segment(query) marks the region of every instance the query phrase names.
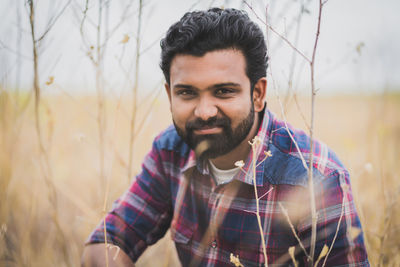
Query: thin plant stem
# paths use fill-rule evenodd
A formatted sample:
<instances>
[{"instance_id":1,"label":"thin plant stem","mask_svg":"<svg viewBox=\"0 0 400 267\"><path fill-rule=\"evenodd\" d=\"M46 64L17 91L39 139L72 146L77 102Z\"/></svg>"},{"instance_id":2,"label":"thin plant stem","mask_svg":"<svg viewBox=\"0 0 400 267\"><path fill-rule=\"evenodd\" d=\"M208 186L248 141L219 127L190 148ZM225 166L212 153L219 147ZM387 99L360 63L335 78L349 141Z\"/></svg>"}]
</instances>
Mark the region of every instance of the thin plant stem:
<instances>
[{"instance_id":1,"label":"thin plant stem","mask_svg":"<svg viewBox=\"0 0 400 267\"><path fill-rule=\"evenodd\" d=\"M142 9L143 7L142 0L139 0L139 7L138 22L136 40L136 50L135 73L135 77L133 89L133 95L132 112L130 126L129 152L128 164L127 177L128 181L130 181L132 174L134 149L135 131L135 125L137 113L137 95L138 87L139 73L140 51L141 38L140 35L141 31L142 15Z\"/></svg>"},{"instance_id":2,"label":"thin plant stem","mask_svg":"<svg viewBox=\"0 0 400 267\"><path fill-rule=\"evenodd\" d=\"M49 21L49 24L44 32L36 41L39 42L45 38L45 37L57 21L60 17L65 11L66 9L70 4L72 0L69 0L64 6L61 10L57 15L53 17L53 19Z\"/></svg>"},{"instance_id":3,"label":"thin plant stem","mask_svg":"<svg viewBox=\"0 0 400 267\"><path fill-rule=\"evenodd\" d=\"M100 153L99 157L100 161L100 178L103 184L107 183L105 176L104 160L105 148L104 136L105 126L105 117L104 96L103 85L101 77L102 73L102 60L104 55L101 48L101 34L102 24L103 2L102 0L98 0L98 21L96 29L96 60L94 61L96 69L96 79L97 101L98 109L97 120L99 135L99 147ZM105 257L105 262L107 267L109 266L108 244L107 237L107 232L105 214L105 207L107 199L108 190L105 188L105 196L103 208L103 221L104 237L105 251L104 249Z\"/></svg>"},{"instance_id":4,"label":"thin plant stem","mask_svg":"<svg viewBox=\"0 0 400 267\"><path fill-rule=\"evenodd\" d=\"M104 189L105 183L104 156L105 154L105 139L104 134L106 125L105 110L105 104L103 83L102 76L103 58L103 54L101 50L101 36L102 20L103 6L102 1L104 0L99 0L98 3L99 7L98 12L98 21L96 29L96 60L93 56L91 59L95 67L95 83L97 95L97 123L99 139L99 153L100 175L100 179Z\"/></svg>"},{"instance_id":5,"label":"thin plant stem","mask_svg":"<svg viewBox=\"0 0 400 267\"><path fill-rule=\"evenodd\" d=\"M286 109L287 106L289 101L290 95L290 93L293 89L293 84L295 69L297 56L296 55L296 51L293 50L291 60L289 73L288 80L288 87L286 95L284 101L284 105ZM297 19L295 34L294 45L297 46L299 40L300 34L301 25L303 14L304 6L304 2L303 0L300 6L300 10Z\"/></svg>"},{"instance_id":6,"label":"thin plant stem","mask_svg":"<svg viewBox=\"0 0 400 267\"><path fill-rule=\"evenodd\" d=\"M141 130L145 127L143 127L145 123L148 119L151 116L145 116L139 123L136 132L134 134L134 138L135 138L140 135ZM153 98L153 99L146 111L145 114L150 114L151 110L152 110L158 98L158 97L162 91L160 86L160 88L156 94Z\"/></svg>"},{"instance_id":7,"label":"thin plant stem","mask_svg":"<svg viewBox=\"0 0 400 267\"><path fill-rule=\"evenodd\" d=\"M344 196L343 197L342 204L341 213L337 226L336 231L334 237L332 241L332 243L327 253L323 262L322 267L324 267L328 258L328 257L330 253L333 248L335 242L340 228L341 223L344 213L344 208L346 196L345 197L346 192L343 192Z\"/></svg>"},{"instance_id":8,"label":"thin plant stem","mask_svg":"<svg viewBox=\"0 0 400 267\"><path fill-rule=\"evenodd\" d=\"M89 0L86 0L85 8L83 12L83 17L80 24L80 32L83 37L84 33L83 35L83 29L84 23L86 19L89 6Z\"/></svg>"},{"instance_id":9,"label":"thin plant stem","mask_svg":"<svg viewBox=\"0 0 400 267\"><path fill-rule=\"evenodd\" d=\"M313 178L314 142L313 143L314 132L313 134L314 128L315 100L316 92L314 76L315 72L315 60L318 43L319 39L321 22L322 12L323 5L322 0L319 0L319 10L317 24L317 30L315 38L311 61L310 60L311 86L311 119L309 131L310 141L310 152L309 163L308 178L308 182L310 197L310 202L312 221L311 229L310 258L311 256L310 266L313 266L313 262L314 258L316 241L317 227L317 218L314 187Z\"/></svg>"},{"instance_id":10,"label":"thin plant stem","mask_svg":"<svg viewBox=\"0 0 400 267\"><path fill-rule=\"evenodd\" d=\"M244 1L244 3L248 6L250 10L252 10L255 15L256 15L257 19L261 21L266 27L274 33L280 38L287 44L302 57L305 61L310 62L312 61L302 52L294 45L284 36L281 34L265 21L261 19L258 15L254 10L252 6L247 3L247 1Z\"/></svg>"},{"instance_id":11,"label":"thin plant stem","mask_svg":"<svg viewBox=\"0 0 400 267\"><path fill-rule=\"evenodd\" d=\"M105 192L104 202L103 207L103 222L104 236L105 252L105 256L106 266L108 267L109 265L108 249L107 232L106 219L107 207L108 197L109 179L107 179L107 184Z\"/></svg>"},{"instance_id":12,"label":"thin plant stem","mask_svg":"<svg viewBox=\"0 0 400 267\"><path fill-rule=\"evenodd\" d=\"M39 59L38 46L39 42L36 38L35 31L35 9L33 0L28 1L29 7L29 21L31 30L31 34L33 50L33 65L34 75L33 79L34 101L35 99L34 106L35 128L37 135L39 147L40 159L39 161L45 183L49 190L48 198L53 208L52 213L52 219L57 231L57 233L61 240L65 240L64 233L58 219L58 214L57 191L52 180L52 170L47 150L44 144L41 128L41 118L39 110L41 99L41 89L39 83L39 70L38 72ZM68 252L65 245L61 243L64 258L67 263L69 260ZM40 40L42 40L46 36L50 29L55 24L52 24L41 37ZM59 17L62 12L58 15Z\"/></svg>"},{"instance_id":13,"label":"thin plant stem","mask_svg":"<svg viewBox=\"0 0 400 267\"><path fill-rule=\"evenodd\" d=\"M309 131L310 127L306 119L304 114L301 109L300 105L298 101L297 94L295 93L294 92L293 97L294 101L296 105L298 112L306 126Z\"/></svg>"},{"instance_id":14,"label":"thin plant stem","mask_svg":"<svg viewBox=\"0 0 400 267\"><path fill-rule=\"evenodd\" d=\"M265 266L268 267L268 260L266 250L263 227L262 227L260 215L259 201L257 188L256 179L256 146L258 143L256 137L250 144L252 148L253 159L252 163L253 175L253 181L254 191L256 203L256 215L259 228L262 245L263 252L265 261Z\"/></svg>"},{"instance_id":15,"label":"thin plant stem","mask_svg":"<svg viewBox=\"0 0 400 267\"><path fill-rule=\"evenodd\" d=\"M281 115L282 115L285 128L291 140L295 146L299 156L302 162L304 168L308 171L308 166L306 161L299 147L297 142L294 138L291 132L287 123L286 113L285 113L283 104L277 91L275 84L275 81L272 77L273 84L274 86L273 87L276 94L281 111Z\"/></svg>"},{"instance_id":16,"label":"thin plant stem","mask_svg":"<svg viewBox=\"0 0 400 267\"><path fill-rule=\"evenodd\" d=\"M299 245L307 257L307 258L311 258L310 257L305 248L303 244L298 236L292 223L289 216L287 211L279 201L279 206L284 214L286 219L290 226L291 230L299 244Z\"/></svg>"},{"instance_id":17,"label":"thin plant stem","mask_svg":"<svg viewBox=\"0 0 400 267\"><path fill-rule=\"evenodd\" d=\"M21 82L21 69L22 61L21 54L17 52L17 61L16 78L15 82L16 86L16 93L15 91L16 99L16 109L19 110L19 89ZM17 38L16 43L17 51L21 51L21 42L22 38L21 23L22 25L21 18L20 5L17 4L16 7L17 7L16 14L18 26L17 27L18 31L17 32Z\"/></svg>"}]
</instances>

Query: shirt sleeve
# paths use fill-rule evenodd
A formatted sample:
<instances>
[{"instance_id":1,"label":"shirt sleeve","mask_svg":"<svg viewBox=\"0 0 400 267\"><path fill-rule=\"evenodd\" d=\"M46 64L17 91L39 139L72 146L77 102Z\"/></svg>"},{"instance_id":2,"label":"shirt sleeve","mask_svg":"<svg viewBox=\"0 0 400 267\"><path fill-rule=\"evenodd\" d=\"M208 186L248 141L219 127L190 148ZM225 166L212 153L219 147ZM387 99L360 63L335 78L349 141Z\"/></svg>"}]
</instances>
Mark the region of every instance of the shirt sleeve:
<instances>
[{"instance_id":1,"label":"shirt sleeve","mask_svg":"<svg viewBox=\"0 0 400 267\"><path fill-rule=\"evenodd\" d=\"M320 260L318 266L322 266L325 260L325 266L369 266L360 221L355 208L349 180L349 173L345 170L336 170L327 177L315 185L315 193L317 217L317 231L314 264L319 257L325 244L329 250L328 254ZM311 236L311 216L309 216L298 225L299 235L300 239L304 240L307 251L309 251ZM300 262L306 266L308 265L307 258L304 254L300 258Z\"/></svg>"},{"instance_id":2,"label":"shirt sleeve","mask_svg":"<svg viewBox=\"0 0 400 267\"><path fill-rule=\"evenodd\" d=\"M111 211L106 215L105 219L107 238L107 242L118 246L135 262L147 247L155 242L164 236L170 225L171 221L171 211L172 211L170 199L169 180L163 169L162 161L156 140L151 151L146 157L142 165L142 170L128 190L115 202ZM89 237L86 244L99 243L104 243L104 221L102 220L98 226Z\"/></svg>"}]
</instances>

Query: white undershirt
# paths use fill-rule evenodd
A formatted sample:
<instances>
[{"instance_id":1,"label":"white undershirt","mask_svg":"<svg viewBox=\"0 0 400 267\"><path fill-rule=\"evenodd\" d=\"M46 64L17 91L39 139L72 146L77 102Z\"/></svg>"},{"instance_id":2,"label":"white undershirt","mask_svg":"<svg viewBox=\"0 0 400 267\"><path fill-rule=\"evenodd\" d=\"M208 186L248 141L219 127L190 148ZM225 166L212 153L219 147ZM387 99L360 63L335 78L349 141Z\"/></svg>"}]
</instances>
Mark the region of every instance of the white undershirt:
<instances>
[{"instance_id":1,"label":"white undershirt","mask_svg":"<svg viewBox=\"0 0 400 267\"><path fill-rule=\"evenodd\" d=\"M236 167L232 169L227 170L223 170L219 169L209 160L210 165L212 173L216 181L217 185L225 184L226 183L230 182L240 169L239 167Z\"/></svg>"}]
</instances>

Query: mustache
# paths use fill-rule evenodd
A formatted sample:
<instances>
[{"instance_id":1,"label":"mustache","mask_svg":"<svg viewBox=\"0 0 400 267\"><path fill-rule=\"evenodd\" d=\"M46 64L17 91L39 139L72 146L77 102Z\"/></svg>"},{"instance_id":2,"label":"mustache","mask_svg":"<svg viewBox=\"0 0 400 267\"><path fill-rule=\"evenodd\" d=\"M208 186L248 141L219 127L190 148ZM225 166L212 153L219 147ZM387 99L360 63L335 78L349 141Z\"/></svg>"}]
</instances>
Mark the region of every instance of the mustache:
<instances>
[{"instance_id":1,"label":"mustache","mask_svg":"<svg viewBox=\"0 0 400 267\"><path fill-rule=\"evenodd\" d=\"M187 130L190 131L194 130L201 129L208 127L212 128L213 127L220 127L225 128L229 127L230 123L230 119L227 117L223 117L219 118L215 117L212 117L207 120L203 120L199 118L196 119L192 121L187 122L186 127Z\"/></svg>"}]
</instances>

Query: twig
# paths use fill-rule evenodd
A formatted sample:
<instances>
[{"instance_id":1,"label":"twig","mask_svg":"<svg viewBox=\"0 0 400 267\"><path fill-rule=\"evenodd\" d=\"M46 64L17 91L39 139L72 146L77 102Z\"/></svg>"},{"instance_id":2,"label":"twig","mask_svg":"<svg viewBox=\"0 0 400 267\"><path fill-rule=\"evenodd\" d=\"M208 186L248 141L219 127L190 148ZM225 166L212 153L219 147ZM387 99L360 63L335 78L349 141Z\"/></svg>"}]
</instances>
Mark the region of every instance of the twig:
<instances>
[{"instance_id":1,"label":"twig","mask_svg":"<svg viewBox=\"0 0 400 267\"><path fill-rule=\"evenodd\" d=\"M103 63L102 61L104 54L102 53L101 42L102 17L103 11L103 0L98 0L98 20L96 30L96 60L90 53L89 57L92 61L95 67L96 71L96 80L97 102L98 107L97 120L99 139L99 147L100 175L100 179L105 187L104 198L104 202L102 211L103 215L103 223L104 237L105 251L104 249L105 257L105 262L107 267L109 266L108 244L107 235L106 216L105 218L106 211L106 207L108 196L108 184L109 182L105 175L104 161L105 149L104 134L106 121L105 120L104 93L102 78L102 71ZM82 30L81 34L84 32Z\"/></svg>"},{"instance_id":2,"label":"twig","mask_svg":"<svg viewBox=\"0 0 400 267\"><path fill-rule=\"evenodd\" d=\"M275 90L276 95L278 99L278 102L280 106L281 112L285 126L284 128L285 128L291 140L294 144L299 154L299 156L305 169L308 170L308 167L304 157L296 141L290 131L288 126L286 116L282 102L277 91L275 81L271 72L272 84L273 82L273 87ZM266 29L266 33L267 41L268 43L269 37L269 32L268 30L270 29L267 24L268 23L265 23ZM266 8L266 19L268 16L268 8ZM270 59L269 50L267 50L267 55ZM270 62L270 70L272 70L272 65ZM247 4L245 0L244 2Z\"/></svg>"},{"instance_id":3,"label":"twig","mask_svg":"<svg viewBox=\"0 0 400 267\"><path fill-rule=\"evenodd\" d=\"M308 130L310 130L310 126L307 121L303 112L302 111L300 106L298 102L297 95L298 94L294 94L293 97L295 103L300 115Z\"/></svg>"},{"instance_id":4,"label":"twig","mask_svg":"<svg viewBox=\"0 0 400 267\"><path fill-rule=\"evenodd\" d=\"M153 41L143 49L140 51L140 55L142 55L149 50L155 45L156 45L160 43L160 39L164 36L165 36L165 35L164 31L158 38Z\"/></svg>"},{"instance_id":5,"label":"twig","mask_svg":"<svg viewBox=\"0 0 400 267\"><path fill-rule=\"evenodd\" d=\"M60 17L64 12L72 0L69 0L66 4L61 10L53 19L49 24L47 27L47 28L43 34L36 40L34 41L39 43L47 34L51 29Z\"/></svg>"},{"instance_id":6,"label":"twig","mask_svg":"<svg viewBox=\"0 0 400 267\"><path fill-rule=\"evenodd\" d=\"M130 181L132 174L133 155L133 151L135 132L135 124L137 113L137 95L138 87L139 73L140 51L140 46L141 42L140 35L141 31L142 15L142 9L143 7L142 0L139 0L139 10L138 21L136 41L136 50L135 73L135 79L133 89L133 95L132 112L130 126L129 152L128 166L127 177L128 181Z\"/></svg>"},{"instance_id":7,"label":"twig","mask_svg":"<svg viewBox=\"0 0 400 267\"><path fill-rule=\"evenodd\" d=\"M384 252L386 241L392 227L392 218L391 218L393 213L391 211L394 204L396 204L395 202L389 203L389 206L387 203L388 201L386 200L383 208L385 216L383 221L384 225L384 227L383 234L379 236L380 244L379 251L378 266L383 266L384 264L385 253ZM381 177L383 195L385 192L383 185L383 181Z\"/></svg>"},{"instance_id":8,"label":"twig","mask_svg":"<svg viewBox=\"0 0 400 267\"><path fill-rule=\"evenodd\" d=\"M328 258L328 257L330 253L333 248L335 242L340 228L341 223L344 213L344 209L346 197L346 193L344 190L343 195L344 193L342 203L341 213L337 226L335 234L330 247L327 253L323 262L322 267L324 267Z\"/></svg>"},{"instance_id":9,"label":"twig","mask_svg":"<svg viewBox=\"0 0 400 267\"><path fill-rule=\"evenodd\" d=\"M310 202L312 218L311 234L310 255L311 259L310 266L313 266L313 262L314 258L316 241L317 221L315 198L314 186L313 179L313 170L314 148L313 135L314 125L315 103L315 97L316 93L314 77L315 67L315 58L319 39L321 22L322 8L323 7L322 0L319 0L319 9L317 25L317 30L313 49L312 58L310 62L311 82L311 112L310 135L310 153L309 162L308 181L308 185L310 193Z\"/></svg>"},{"instance_id":10,"label":"twig","mask_svg":"<svg viewBox=\"0 0 400 267\"><path fill-rule=\"evenodd\" d=\"M11 48L5 44L0 39L0 45L3 47L0 47L0 48L5 49L13 53L18 56L23 57L23 58L29 60L30 62L33 58L23 54L18 51L15 50Z\"/></svg>"},{"instance_id":11,"label":"twig","mask_svg":"<svg viewBox=\"0 0 400 267\"><path fill-rule=\"evenodd\" d=\"M244 2L253 12L257 18L259 20L270 30L274 33L286 43L295 51L308 62L311 62L311 60L302 52L297 48L285 37L276 30L270 25L259 17L257 13L254 10L251 5L248 4L247 1L244 1Z\"/></svg>"},{"instance_id":12,"label":"twig","mask_svg":"<svg viewBox=\"0 0 400 267\"><path fill-rule=\"evenodd\" d=\"M29 10L29 21L31 30L31 34L32 44L34 77L33 78L34 100L35 100L34 107L35 125L38 141L40 157L40 164L44 179L45 183L49 190L48 198L53 207L52 218L58 234L61 238L61 240L65 240L63 231L60 225L58 218L57 211L58 207L57 198L57 194L56 189L52 180L52 171L50 163L48 154L44 144L42 135L40 119L41 119L39 111L41 96L41 91L39 83L39 77L38 66L39 58L37 49L38 49L36 40L35 35L35 9L34 5L33 0L28 0ZM65 245L63 245L63 255L66 262L68 262L69 257Z\"/></svg>"},{"instance_id":13,"label":"twig","mask_svg":"<svg viewBox=\"0 0 400 267\"><path fill-rule=\"evenodd\" d=\"M285 114L283 104L277 91L275 84L275 80L272 78L273 85L274 85L273 87L276 94L281 111L281 113L285 127L284 127L294 145L295 145L296 149L301 160L304 168L308 171L308 167L305 159L299 147L297 142L294 138L290 131L287 123L287 119Z\"/></svg>"},{"instance_id":14,"label":"twig","mask_svg":"<svg viewBox=\"0 0 400 267\"><path fill-rule=\"evenodd\" d=\"M288 252L292 261L292 263L293 263L295 267L298 267L298 263L295 258L295 246L291 246L290 248L289 246Z\"/></svg>"},{"instance_id":15,"label":"twig","mask_svg":"<svg viewBox=\"0 0 400 267\"><path fill-rule=\"evenodd\" d=\"M21 68L22 62L20 53L18 53L16 63L17 63L16 76L15 84L16 90L16 110L20 109L19 108L19 95L21 76ZM17 51L20 51L21 49L22 32L21 29L21 20L20 5L17 4L16 7L17 27L17 34L16 43Z\"/></svg>"},{"instance_id":16,"label":"twig","mask_svg":"<svg viewBox=\"0 0 400 267\"><path fill-rule=\"evenodd\" d=\"M325 243L324 245L316 262L315 263L314 267L317 267L321 259L325 257L326 260L326 256L328 252L328 247Z\"/></svg>"},{"instance_id":17,"label":"twig","mask_svg":"<svg viewBox=\"0 0 400 267\"><path fill-rule=\"evenodd\" d=\"M127 18L127 17L131 17L135 15L134 12L130 14L128 14L129 10L130 10L131 6L134 2L135 1L130 1L128 5L125 7L124 8L123 12L118 23L114 26L111 29L108 36L105 38L105 42L107 42L117 31L120 26L124 23Z\"/></svg>"},{"instance_id":18,"label":"twig","mask_svg":"<svg viewBox=\"0 0 400 267\"><path fill-rule=\"evenodd\" d=\"M242 210L248 213L250 213L255 215L258 214L254 211L246 210Z\"/></svg>"},{"instance_id":19,"label":"twig","mask_svg":"<svg viewBox=\"0 0 400 267\"><path fill-rule=\"evenodd\" d=\"M265 266L268 267L268 260L266 251L266 247L263 228L261 222L260 214L259 201L257 188L256 179L256 148L259 143L259 140L257 136L256 136L250 144L252 149L253 158L252 162L253 176L252 174L253 180L254 192L255 196L256 206L256 215L259 228L262 246L265 262Z\"/></svg>"},{"instance_id":20,"label":"twig","mask_svg":"<svg viewBox=\"0 0 400 267\"><path fill-rule=\"evenodd\" d=\"M265 161L268 157L272 156L271 152L269 151L263 153L265 153L265 155L263 159L264 160L262 160L258 163L257 163L256 167L257 167Z\"/></svg>"},{"instance_id":21,"label":"twig","mask_svg":"<svg viewBox=\"0 0 400 267\"><path fill-rule=\"evenodd\" d=\"M88 10L89 0L86 0L85 8L83 12L83 16L80 26L80 31L81 35L85 35L83 33L83 26L86 19Z\"/></svg>"},{"instance_id":22,"label":"twig","mask_svg":"<svg viewBox=\"0 0 400 267\"><path fill-rule=\"evenodd\" d=\"M271 188L265 193L261 196L258 198L261 199L271 192L274 188L272 185Z\"/></svg>"},{"instance_id":23,"label":"twig","mask_svg":"<svg viewBox=\"0 0 400 267\"><path fill-rule=\"evenodd\" d=\"M106 125L105 116L106 111L105 110L105 106L103 82L102 78L103 56L104 55L101 51L100 45L101 41L102 16L103 12L103 8L102 1L104 0L99 0L98 19L97 29L96 34L96 57L95 61L96 73L96 82L97 100L98 110L97 119L99 139L100 163L100 178L104 187L105 179L104 161L105 149L104 134Z\"/></svg>"},{"instance_id":24,"label":"twig","mask_svg":"<svg viewBox=\"0 0 400 267\"><path fill-rule=\"evenodd\" d=\"M145 123L149 118L149 116L144 116L144 118L140 121L136 130L134 134L134 139L138 136L141 130L142 130ZM151 111L154 105L158 98L158 97L163 90L162 91L160 86L160 89L154 97L152 102L149 106L145 114L149 114Z\"/></svg>"},{"instance_id":25,"label":"twig","mask_svg":"<svg viewBox=\"0 0 400 267\"><path fill-rule=\"evenodd\" d=\"M287 211L280 202L278 204L286 218L286 219L290 226L292 232L299 244L299 245L309 260L310 260L310 256L307 252L303 244L298 236L294 227L291 221Z\"/></svg>"},{"instance_id":26,"label":"twig","mask_svg":"<svg viewBox=\"0 0 400 267\"><path fill-rule=\"evenodd\" d=\"M287 104L289 100L290 92L293 88L293 82L295 70L297 56L296 58L296 52L294 51L293 50L290 66L288 81L288 87L284 103L285 109L287 106ZM300 6L300 10L297 19L296 29L295 34L294 45L297 46L299 39L300 35L300 31L303 14L304 7L304 3L302 2Z\"/></svg>"},{"instance_id":27,"label":"twig","mask_svg":"<svg viewBox=\"0 0 400 267\"><path fill-rule=\"evenodd\" d=\"M108 196L110 183L110 179L107 179L106 184L105 194L103 206L103 211L102 209L103 215L103 232L104 236L105 252L105 257L106 265L107 267L109 266L108 251L108 246L109 246L107 238L107 231L106 220L107 208Z\"/></svg>"}]
</instances>

